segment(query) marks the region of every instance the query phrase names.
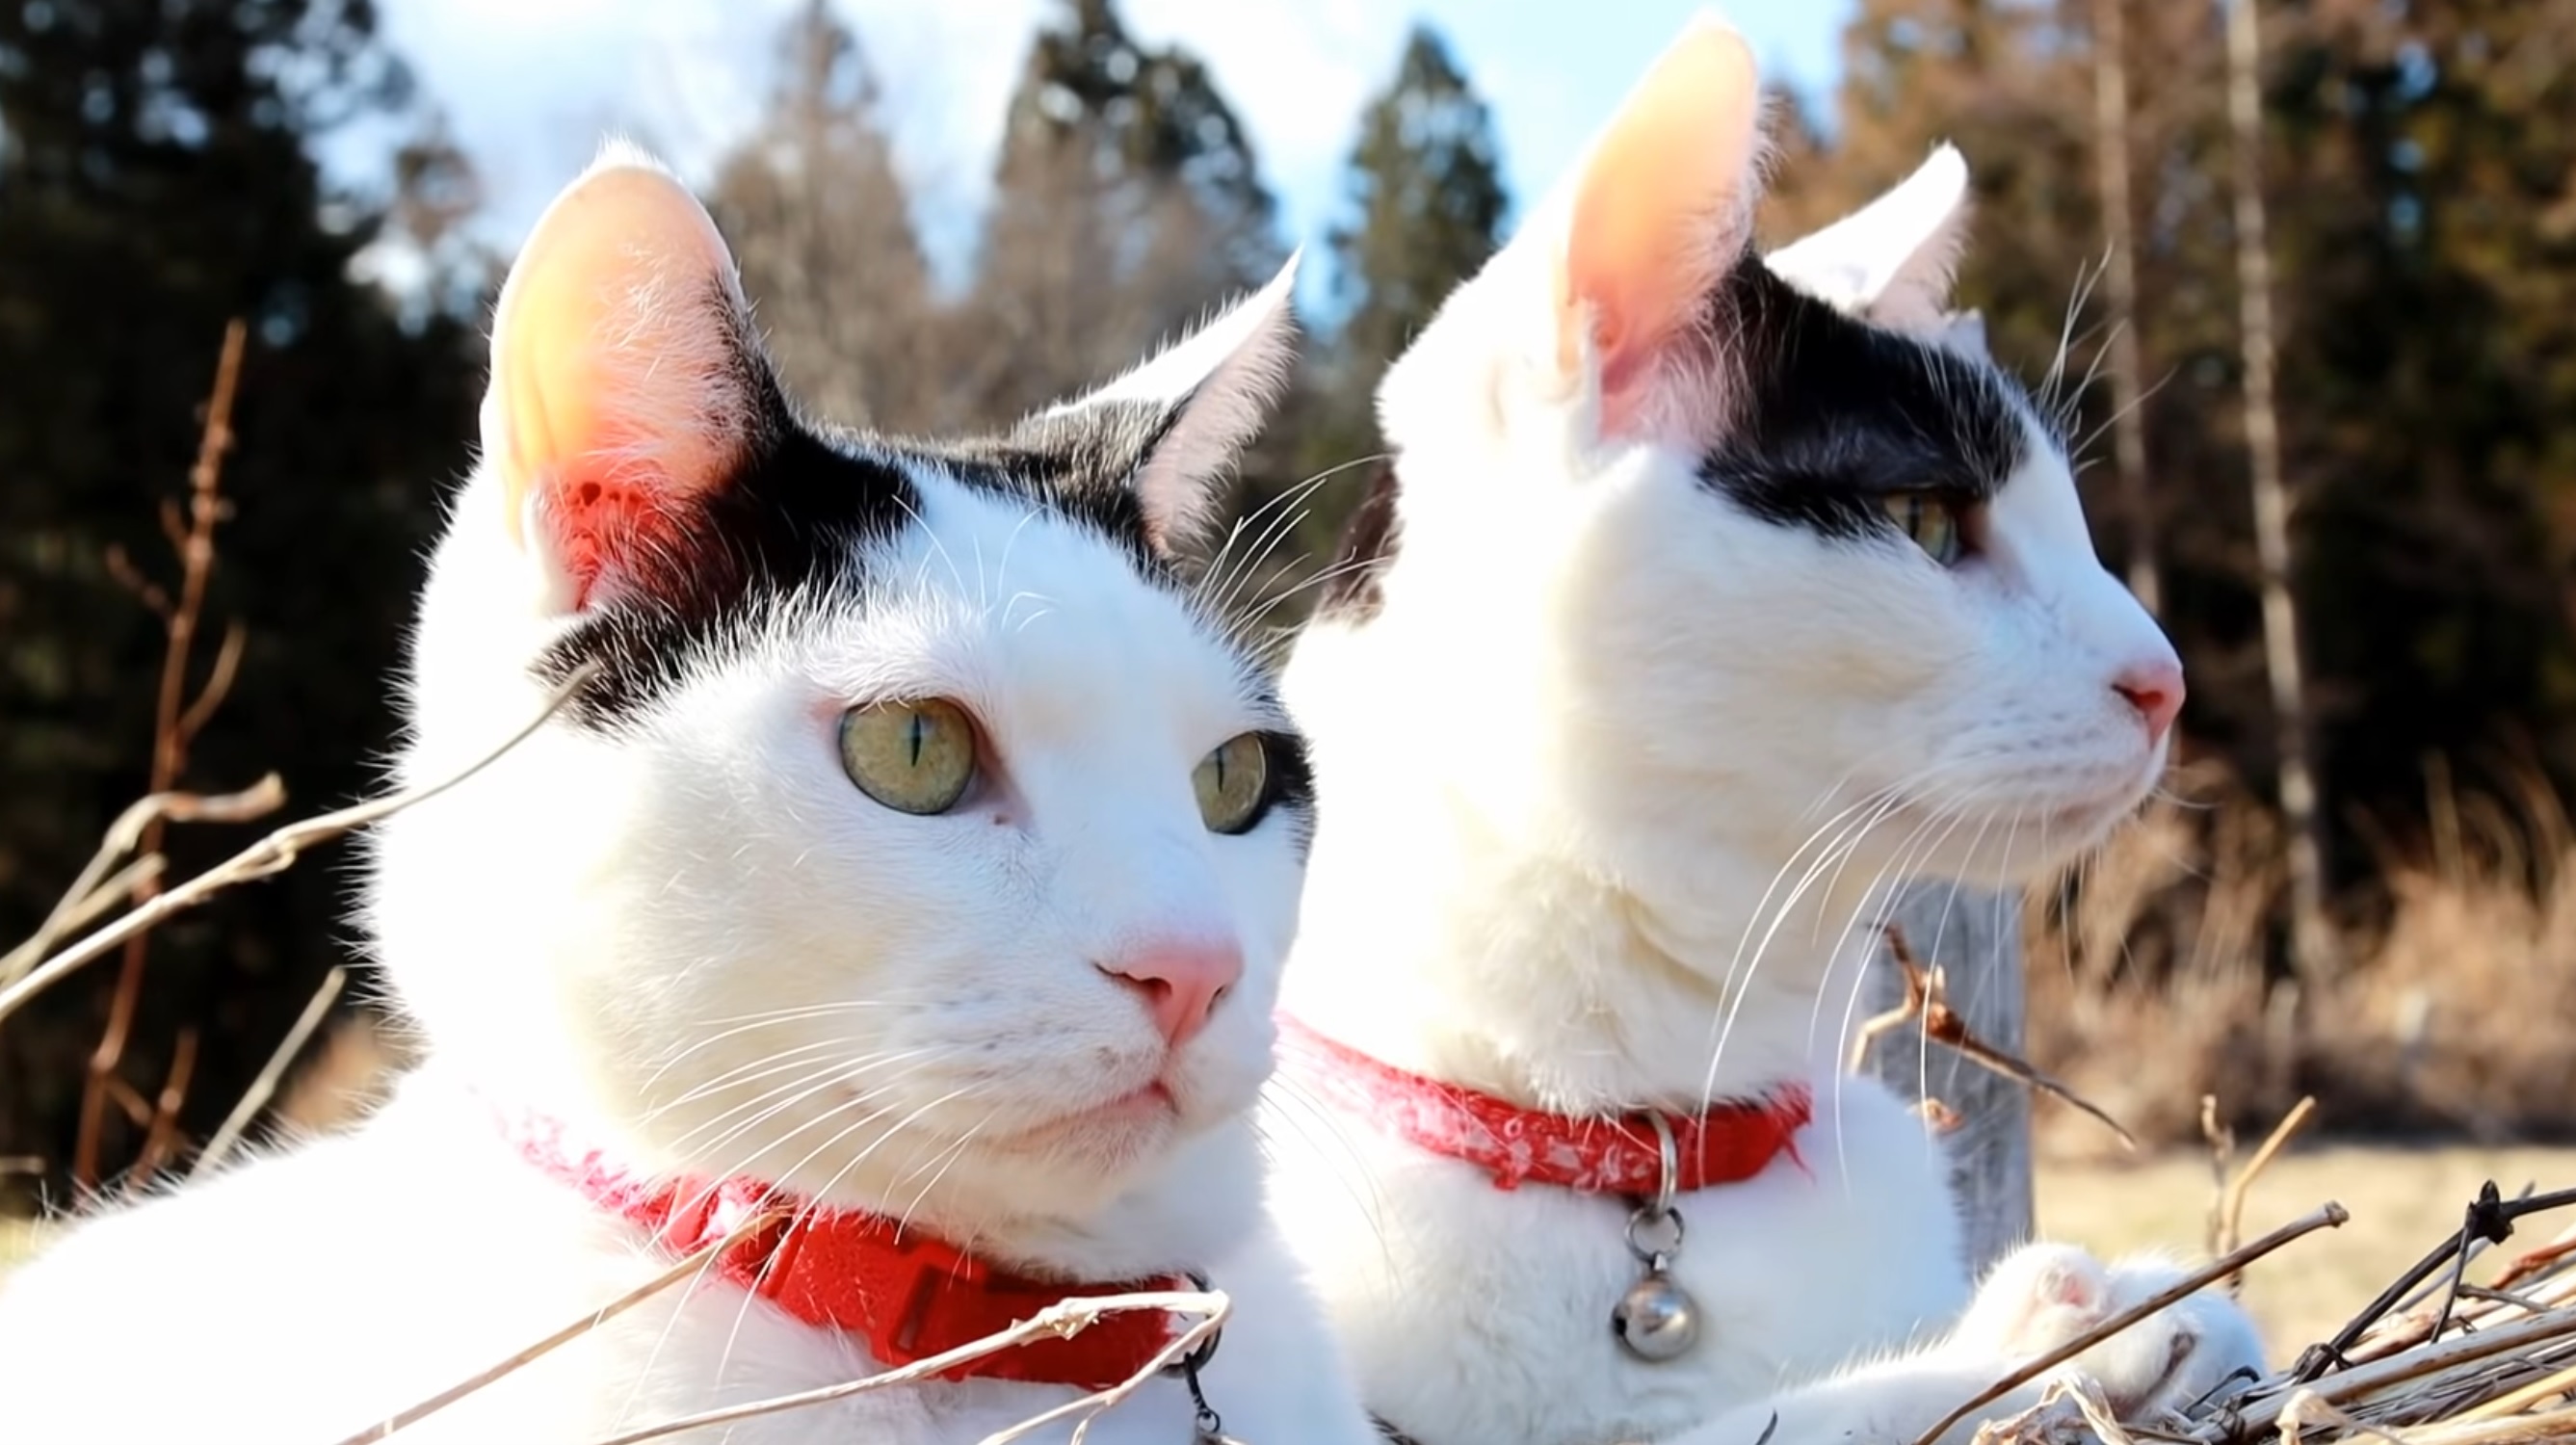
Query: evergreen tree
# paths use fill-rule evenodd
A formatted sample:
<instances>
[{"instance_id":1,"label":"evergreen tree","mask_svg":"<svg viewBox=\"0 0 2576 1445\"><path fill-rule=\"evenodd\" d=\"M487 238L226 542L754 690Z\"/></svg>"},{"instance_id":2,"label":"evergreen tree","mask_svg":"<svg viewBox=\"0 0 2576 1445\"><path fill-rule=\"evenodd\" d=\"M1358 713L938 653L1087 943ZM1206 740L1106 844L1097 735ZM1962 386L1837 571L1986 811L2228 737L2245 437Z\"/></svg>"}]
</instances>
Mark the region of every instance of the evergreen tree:
<instances>
[{"instance_id":1,"label":"evergreen tree","mask_svg":"<svg viewBox=\"0 0 2576 1445\"><path fill-rule=\"evenodd\" d=\"M437 314L406 328L351 266L378 236L383 203L327 189L310 154L315 139L351 121L400 119L404 70L375 37L368 5L317 0L29 0L0 10L0 569L0 938L27 936L90 854L112 815L144 791L163 638L159 621L111 560L153 577L171 572L161 508L182 492L225 322L245 317L251 338L222 486L229 506L204 622L209 641L237 620L246 634L232 693L199 738L183 786L237 787L277 769L297 811L335 804L366 788L393 723L387 684L442 485L465 465L480 363L471 327ZM164 927L122 1079L129 1099L159 1091L183 1020L202 1040L183 1125L205 1129L229 1107L340 950L347 877L320 860ZM117 966L77 975L10 1020L0 1047L0 1151L68 1161L84 1071ZM208 826L173 832L171 873L182 876L244 835ZM110 1114L103 1165L122 1168L140 1136L123 1111Z\"/></svg>"},{"instance_id":2,"label":"evergreen tree","mask_svg":"<svg viewBox=\"0 0 2576 1445\"><path fill-rule=\"evenodd\" d=\"M1480 267L1501 242L1508 201L1490 111L1436 30L1417 24L1407 39L1393 78L1365 107L1347 169L1346 194L1352 215L1329 232L1334 297L1342 313L1337 332L1310 350L1296 404L1296 480L1345 469L1305 498L1306 516L1279 550L1288 561L1278 582L1291 587L1323 557L1372 473L1361 461L1381 449L1373 398L1386 366L1407 347L1453 288ZM1248 500L1256 508L1272 498L1255 492Z\"/></svg>"},{"instance_id":3,"label":"evergreen tree","mask_svg":"<svg viewBox=\"0 0 2576 1445\"><path fill-rule=\"evenodd\" d=\"M758 309L774 355L792 391L831 420L898 430L935 430L955 407L939 385L943 369L925 349L934 339L929 273L878 107L878 85L856 34L836 17L828 0L810 0L782 28L778 49L780 77L758 129L722 164L712 206L735 249L746 290Z\"/></svg>"},{"instance_id":4,"label":"evergreen tree","mask_svg":"<svg viewBox=\"0 0 2576 1445\"><path fill-rule=\"evenodd\" d=\"M1480 267L1500 243L1507 202L1490 112L1435 30L1417 25L1408 39L1393 80L1364 110L1359 141L1350 158L1347 189L1356 217L1330 232L1337 298L1346 310L1340 338L1369 380L1407 346L1454 286Z\"/></svg>"},{"instance_id":5,"label":"evergreen tree","mask_svg":"<svg viewBox=\"0 0 2576 1445\"><path fill-rule=\"evenodd\" d=\"M1267 280L1282 258L1270 197L1248 137L1199 60L1178 47L1147 48L1127 33L1110 0L1061 0L1055 18L1036 36L1011 103L970 306L979 364L969 366L987 420L1004 420L1107 376L1237 292Z\"/></svg>"}]
</instances>

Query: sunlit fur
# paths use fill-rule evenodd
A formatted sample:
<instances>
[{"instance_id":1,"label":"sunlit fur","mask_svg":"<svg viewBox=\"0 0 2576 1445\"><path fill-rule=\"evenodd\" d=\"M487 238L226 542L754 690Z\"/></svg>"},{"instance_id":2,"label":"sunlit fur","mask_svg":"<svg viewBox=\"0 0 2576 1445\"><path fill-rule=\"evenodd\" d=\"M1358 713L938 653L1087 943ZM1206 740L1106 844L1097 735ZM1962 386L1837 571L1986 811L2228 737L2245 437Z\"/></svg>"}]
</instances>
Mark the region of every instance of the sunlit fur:
<instances>
[{"instance_id":1,"label":"sunlit fur","mask_svg":"<svg viewBox=\"0 0 2576 1445\"><path fill-rule=\"evenodd\" d=\"M651 556L600 590L678 588L616 629L567 608L554 472L539 474L516 541L496 457L532 423L499 399L486 409L485 462L464 485L434 559L412 652L401 784L449 777L536 714L556 661L622 668L473 779L385 824L374 848L366 918L392 995L428 1060L358 1131L281 1151L149 1203L94 1211L0 1294L0 1389L11 1439L324 1443L454 1385L665 1270L634 1233L516 1155L489 1110L541 1112L650 1169L758 1178L835 1206L893 1214L1008 1267L1103 1283L1202 1268L1236 1306L1205 1387L1230 1427L1263 1441L1357 1445L1372 1438L1311 1300L1259 1215L1257 1147L1244 1114L1268 1069L1277 971L1291 934L1311 815L1301 786L1243 836L1210 834L1191 788L1197 762L1234 735L1287 725L1265 681L1200 598L1162 569L1152 537L1180 534L1264 412L1288 335L1288 274L1112 395L1057 410L1043 437L1112 461L1142 420L1134 471L1035 487L1030 470L1074 465L1038 446L1005 467L984 444L904 444L817 430L795 445L801 476L710 482L870 506L836 489L882 488L882 530L777 527L762 545L813 547L814 574L693 603L695 557ZM681 1287L397 1436L399 1440L584 1442L694 1411L847 1382L880 1369L853 1337L807 1325L725 1283ZM648 276L621 290L602 385L626 384L622 425L701 429L635 475L664 478L688 458L752 452L808 425L777 410L725 278ZM835 725L853 704L926 695L959 701L983 729L983 776L951 814L913 817L872 802L840 770ZM1075 1398L1067 1387L976 1381L922 1385L748 1420L696 1440L963 1445ZM1132 988L1105 971L1138 946L1177 939L1239 945L1245 972L1201 1033L1169 1052ZM1155 1379L1090 1432L1103 1445L1171 1445L1188 1437L1193 1410L1178 1380ZM694 201L615 178L665 240L690 230ZM633 643L694 605L718 605L682 653ZM506 301L496 357L538 354L512 335ZM627 344L677 326L671 347ZM1071 1420L1026 1438L1064 1442Z\"/></svg>"},{"instance_id":2,"label":"sunlit fur","mask_svg":"<svg viewBox=\"0 0 2576 1445\"><path fill-rule=\"evenodd\" d=\"M1481 1173L1318 1110L1283 1068L1266 1130L1281 1143L1275 1212L1324 1287L1372 1408L1425 1445L1593 1445L1605 1439L1753 1444L1772 1392L1943 1333L1971 1296L1942 1147L1892 1093L1837 1066L1884 907L1906 879L2031 880L2099 841L2153 785L2166 754L2114 681L2174 662L2155 624L2096 560L2061 445L1967 329L1941 316L1966 173L1944 154L1903 195L1833 241L1870 286L1838 295L1811 270L1820 249L1727 267L1675 333L1709 350L1655 371L1608 422L1596 357L1563 370L1557 344L1572 177L1484 270L1457 290L1386 378L1379 402L1400 485L1377 496L1333 605L1300 639L1285 681L1327 800L1283 1005L1316 1030L1398 1067L1565 1114L1687 1108L1803 1080L1819 1102L1796 1153L1754 1180L1683 1198L1688 1237L1674 1268L1705 1314L1699 1349L1679 1363L1642 1364L1617 1348L1609 1312L1639 1271L1621 1239L1632 1202L1536 1186L1501 1192ZM1759 438L1798 422L1830 457L1923 453L1946 467L2006 456L1970 558L1946 570L1852 499L1798 490L1885 484L1828 473L1765 478ZM1778 1442L1907 1439L1995 1374L1994 1350L1969 1341L1799 1395ZM1956 424L1882 437L1882 388L1930 382ZM1851 369L1768 390L1829 344L1856 357ZM1723 225L1727 205L1663 193L1630 201ZM2207 1365L2250 1335L2208 1341Z\"/></svg>"}]
</instances>

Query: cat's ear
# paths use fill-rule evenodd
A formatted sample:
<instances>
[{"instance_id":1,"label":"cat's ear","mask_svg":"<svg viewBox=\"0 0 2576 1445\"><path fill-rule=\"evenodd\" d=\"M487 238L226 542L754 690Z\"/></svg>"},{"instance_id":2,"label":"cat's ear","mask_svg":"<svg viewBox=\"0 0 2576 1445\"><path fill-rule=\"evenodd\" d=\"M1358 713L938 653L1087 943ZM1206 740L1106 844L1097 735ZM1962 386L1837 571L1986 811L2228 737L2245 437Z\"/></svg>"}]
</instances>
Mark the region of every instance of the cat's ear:
<instances>
[{"instance_id":1,"label":"cat's ear","mask_svg":"<svg viewBox=\"0 0 2576 1445\"><path fill-rule=\"evenodd\" d=\"M1149 543L1164 552L1195 536L1214 514L1227 471L1243 448L1259 433L1292 367L1295 341L1292 294L1302 255L1298 249L1265 286L1135 368L1087 396L1055 408L1032 422L1053 427L1090 419L1125 419L1115 427L1133 453L1120 459L1129 469Z\"/></svg>"},{"instance_id":2,"label":"cat's ear","mask_svg":"<svg viewBox=\"0 0 2576 1445\"><path fill-rule=\"evenodd\" d=\"M542 569L548 608L568 613L639 581L639 568L674 555L700 499L738 473L760 434L759 372L733 259L704 208L675 177L639 149L615 143L539 217L510 272L494 312L491 380L481 414L484 465L498 473L509 535Z\"/></svg>"},{"instance_id":3,"label":"cat's ear","mask_svg":"<svg viewBox=\"0 0 2576 1445\"><path fill-rule=\"evenodd\" d=\"M1574 182L1557 278L1557 364L1570 373L1587 362L1596 369L1604 435L1638 436L1701 426L1718 397L1709 390L1718 341L1711 333L1710 299L1748 247L1765 152L1757 68L1745 40L1710 14L1702 11L1652 65L1593 144Z\"/></svg>"},{"instance_id":4,"label":"cat's ear","mask_svg":"<svg viewBox=\"0 0 2576 1445\"><path fill-rule=\"evenodd\" d=\"M1912 175L1855 212L1765 257L1769 269L1801 290L1861 319L1941 340L1952 319L1948 306L1954 268L1963 242L1970 198L1968 170L1961 154L1947 143L1937 147Z\"/></svg>"}]
</instances>

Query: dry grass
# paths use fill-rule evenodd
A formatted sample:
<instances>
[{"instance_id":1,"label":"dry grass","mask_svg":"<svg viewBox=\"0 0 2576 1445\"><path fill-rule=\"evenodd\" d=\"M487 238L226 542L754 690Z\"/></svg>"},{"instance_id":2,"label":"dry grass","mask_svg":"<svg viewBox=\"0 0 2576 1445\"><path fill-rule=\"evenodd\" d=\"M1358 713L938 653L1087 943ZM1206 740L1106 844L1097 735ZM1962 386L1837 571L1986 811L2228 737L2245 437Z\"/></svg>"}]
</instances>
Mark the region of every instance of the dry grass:
<instances>
[{"instance_id":1,"label":"dry grass","mask_svg":"<svg viewBox=\"0 0 2576 1445\"><path fill-rule=\"evenodd\" d=\"M2337 973L2309 987L2267 976L2262 963L2280 889L2279 842L2269 815L2222 777L2203 770L2179 774L2169 796L2113 841L2064 892L2029 911L2029 1056L2153 1144L2197 1141L2199 1098L2215 1093L2240 1128L2262 1128L2306 1092L2320 1098L2319 1132L2502 1140L2576 1137L2576 1051L2567 1041L2576 1012L2576 835L2550 789L2527 777L2512 798L2456 792L2437 770L2429 794L2432 829L2416 850L2384 844L2377 915L2345 924ZM2103 1131L2061 1110L2040 1110L2042 1151L2100 1157L2112 1147Z\"/></svg>"},{"instance_id":2,"label":"dry grass","mask_svg":"<svg viewBox=\"0 0 2576 1445\"><path fill-rule=\"evenodd\" d=\"M2252 1186L2245 1221L2247 1232L2260 1232L2331 1199L2346 1205L2353 1218L2343 1227L2305 1239L2248 1273L2243 1297L2278 1356L2328 1337L2388 1282L2460 1223L2462 1208L2490 1178L2509 1196L2527 1182L2546 1189L2576 1186L2576 1148L2454 1146L2424 1147L2335 1144L2292 1150L2273 1162ZM2062 1158L2043 1161L2036 1182L2039 1231L2108 1253L2159 1246L2194 1256L2205 1248L2208 1212L2214 1193L2209 1158L2202 1152L2174 1151L2134 1165Z\"/></svg>"}]
</instances>

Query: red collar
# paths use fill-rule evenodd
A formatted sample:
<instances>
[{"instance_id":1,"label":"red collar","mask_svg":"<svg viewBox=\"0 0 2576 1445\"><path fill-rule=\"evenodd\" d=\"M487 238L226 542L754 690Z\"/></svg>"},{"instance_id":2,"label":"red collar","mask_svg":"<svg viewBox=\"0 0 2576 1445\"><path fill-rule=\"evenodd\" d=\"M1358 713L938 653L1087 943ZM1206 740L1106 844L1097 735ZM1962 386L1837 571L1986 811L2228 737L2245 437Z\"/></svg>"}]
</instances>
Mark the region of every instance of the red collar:
<instances>
[{"instance_id":1,"label":"red collar","mask_svg":"<svg viewBox=\"0 0 2576 1445\"><path fill-rule=\"evenodd\" d=\"M714 1269L724 1279L779 1306L805 1323L855 1334L880 1364L895 1369L996 1334L1067 1298L1194 1287L1186 1278L1070 1285L1011 1275L924 1233L881 1215L808 1205L747 1237L719 1258ZM651 1179L630 1172L602 1151L573 1142L552 1120L522 1117L505 1121L506 1130L530 1161L647 1233L664 1250L680 1258L722 1240L761 1209L796 1202L757 1180ZM1070 1337L1041 1339L981 1358L942 1374L950 1380L974 1377L1108 1389L1141 1374L1173 1338L1170 1319L1152 1311L1123 1311L1102 1317Z\"/></svg>"},{"instance_id":2,"label":"red collar","mask_svg":"<svg viewBox=\"0 0 2576 1445\"><path fill-rule=\"evenodd\" d=\"M1529 1110L1499 1098L1392 1067L1281 1015L1282 1067L1295 1069L1304 1093L1432 1153L1461 1160L1488 1171L1498 1189L1510 1190L1531 1181L1585 1192L1650 1197L1657 1192L1662 1171L1660 1145L1651 1128L1632 1122L1642 1115L1579 1117ZM1764 1103L1715 1103L1698 1115L1665 1115L1678 1149L1677 1193L1750 1180L1784 1154L1799 1165L1794 1137L1811 1119L1811 1094L1804 1085L1791 1083Z\"/></svg>"}]
</instances>

